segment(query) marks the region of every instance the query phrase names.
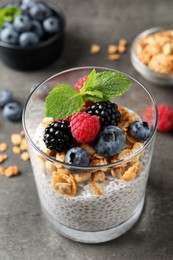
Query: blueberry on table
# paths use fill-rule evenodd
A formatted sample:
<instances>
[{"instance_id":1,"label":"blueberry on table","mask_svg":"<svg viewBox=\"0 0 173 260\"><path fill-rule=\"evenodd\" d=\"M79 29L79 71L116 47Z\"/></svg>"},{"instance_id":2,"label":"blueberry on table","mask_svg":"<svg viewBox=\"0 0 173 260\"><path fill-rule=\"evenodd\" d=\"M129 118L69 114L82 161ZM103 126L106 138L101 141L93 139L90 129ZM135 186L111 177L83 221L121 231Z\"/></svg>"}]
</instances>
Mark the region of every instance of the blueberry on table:
<instances>
[{"instance_id":1,"label":"blueberry on table","mask_svg":"<svg viewBox=\"0 0 173 260\"><path fill-rule=\"evenodd\" d=\"M50 17L46 19L43 21L43 26L44 30L48 33L54 33L60 31L60 23L58 18L54 17Z\"/></svg>"},{"instance_id":2,"label":"blueberry on table","mask_svg":"<svg viewBox=\"0 0 173 260\"><path fill-rule=\"evenodd\" d=\"M88 166L90 162L90 160L89 156L85 150L80 147L74 147L70 149L69 149L66 154L65 161L65 162L74 166ZM70 168L69 170L74 173L78 173L83 171L80 169L76 169Z\"/></svg>"},{"instance_id":3,"label":"blueberry on table","mask_svg":"<svg viewBox=\"0 0 173 260\"><path fill-rule=\"evenodd\" d=\"M25 47L27 47L35 45L39 42L39 38L37 34L33 32L26 32L22 33L19 37L19 42L20 46Z\"/></svg>"},{"instance_id":4,"label":"blueberry on table","mask_svg":"<svg viewBox=\"0 0 173 260\"><path fill-rule=\"evenodd\" d=\"M15 27L16 31L20 32L29 31L31 27L31 23L32 25L31 21L27 15L19 15L15 17L14 21L13 25L14 23L14 29Z\"/></svg>"},{"instance_id":5,"label":"blueberry on table","mask_svg":"<svg viewBox=\"0 0 173 260\"><path fill-rule=\"evenodd\" d=\"M149 127L147 122L143 121L134 121L129 127L128 132L129 130L130 135L136 139L136 140L141 141L146 141L149 137L151 133L151 129Z\"/></svg>"},{"instance_id":6,"label":"blueberry on table","mask_svg":"<svg viewBox=\"0 0 173 260\"><path fill-rule=\"evenodd\" d=\"M13 95L11 91L9 90L4 90L0 91L0 108L2 108L8 103L11 101L12 101Z\"/></svg>"},{"instance_id":7,"label":"blueberry on table","mask_svg":"<svg viewBox=\"0 0 173 260\"><path fill-rule=\"evenodd\" d=\"M19 35L18 32L17 32L12 28L14 27L7 27L3 29L2 30L0 36L1 41L5 43L12 44L17 44L18 42Z\"/></svg>"},{"instance_id":8,"label":"blueberry on table","mask_svg":"<svg viewBox=\"0 0 173 260\"><path fill-rule=\"evenodd\" d=\"M23 109L20 103L16 101L14 101L9 103L8 103L4 106L3 111L3 116L7 119L11 121L20 121L22 117L22 113Z\"/></svg>"},{"instance_id":9,"label":"blueberry on table","mask_svg":"<svg viewBox=\"0 0 173 260\"><path fill-rule=\"evenodd\" d=\"M108 157L116 155L126 148L125 147L126 138L123 131L118 127L113 125L109 125L109 126L104 127L100 133L99 134L95 141L95 148L98 154L99 154L105 157Z\"/></svg>"}]
</instances>

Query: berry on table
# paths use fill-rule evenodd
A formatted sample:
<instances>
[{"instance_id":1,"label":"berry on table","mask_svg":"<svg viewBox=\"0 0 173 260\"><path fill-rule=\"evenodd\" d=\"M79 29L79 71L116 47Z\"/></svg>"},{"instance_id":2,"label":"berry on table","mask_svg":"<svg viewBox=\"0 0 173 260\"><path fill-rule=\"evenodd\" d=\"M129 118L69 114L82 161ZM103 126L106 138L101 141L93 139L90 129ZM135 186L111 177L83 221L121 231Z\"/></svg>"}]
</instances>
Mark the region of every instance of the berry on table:
<instances>
[{"instance_id":1,"label":"berry on table","mask_svg":"<svg viewBox=\"0 0 173 260\"><path fill-rule=\"evenodd\" d=\"M3 111L3 116L7 119L11 121L20 121L22 116L22 113L23 109L20 103L16 101L13 101L8 103L4 106Z\"/></svg>"},{"instance_id":2,"label":"berry on table","mask_svg":"<svg viewBox=\"0 0 173 260\"><path fill-rule=\"evenodd\" d=\"M95 115L99 117L100 122L101 126L112 125L117 125L118 121L119 122L121 115L118 109L118 106L114 103L109 102L111 101L103 101L101 102L96 102L96 103L92 105L87 107L85 112L91 115Z\"/></svg>"},{"instance_id":3,"label":"berry on table","mask_svg":"<svg viewBox=\"0 0 173 260\"><path fill-rule=\"evenodd\" d=\"M111 125L109 126L105 126L99 134L96 139L94 143L95 143L95 148L98 154L103 155L101 156L108 157L113 156L119 153L126 148L125 147L126 138L123 131L119 128L117 126Z\"/></svg>"},{"instance_id":4,"label":"berry on table","mask_svg":"<svg viewBox=\"0 0 173 260\"><path fill-rule=\"evenodd\" d=\"M83 148L79 147L74 147L70 149L69 149L66 154L65 161L67 163L75 166L79 166L83 167L84 166L88 166L90 162L90 158L86 151ZM83 171L80 169L76 169L70 168L70 171L76 173Z\"/></svg>"},{"instance_id":5,"label":"berry on table","mask_svg":"<svg viewBox=\"0 0 173 260\"><path fill-rule=\"evenodd\" d=\"M100 125L99 118L96 116L92 116L84 112L79 112L72 116L72 117L70 122L72 134L75 139L80 143L89 143L93 141L97 135L100 129Z\"/></svg>"},{"instance_id":6,"label":"berry on table","mask_svg":"<svg viewBox=\"0 0 173 260\"><path fill-rule=\"evenodd\" d=\"M173 127L173 111L170 105L162 104L158 106L158 131L164 131L162 132L170 131Z\"/></svg>"},{"instance_id":7,"label":"berry on table","mask_svg":"<svg viewBox=\"0 0 173 260\"><path fill-rule=\"evenodd\" d=\"M69 148L74 140L72 136L69 122L65 121L66 120L62 120L60 121L54 122L48 125L44 132L43 141L44 141L47 148L51 150L55 150L60 153Z\"/></svg>"},{"instance_id":8,"label":"berry on table","mask_svg":"<svg viewBox=\"0 0 173 260\"><path fill-rule=\"evenodd\" d=\"M9 90L1 90L0 93L0 108L2 108L8 103L11 101L12 101L13 95L11 91Z\"/></svg>"},{"instance_id":9,"label":"berry on table","mask_svg":"<svg viewBox=\"0 0 173 260\"><path fill-rule=\"evenodd\" d=\"M132 137L139 141L146 141L149 137L151 133L151 129L149 127L148 123L144 121L135 121L132 123L131 124L128 129L129 132Z\"/></svg>"}]
</instances>

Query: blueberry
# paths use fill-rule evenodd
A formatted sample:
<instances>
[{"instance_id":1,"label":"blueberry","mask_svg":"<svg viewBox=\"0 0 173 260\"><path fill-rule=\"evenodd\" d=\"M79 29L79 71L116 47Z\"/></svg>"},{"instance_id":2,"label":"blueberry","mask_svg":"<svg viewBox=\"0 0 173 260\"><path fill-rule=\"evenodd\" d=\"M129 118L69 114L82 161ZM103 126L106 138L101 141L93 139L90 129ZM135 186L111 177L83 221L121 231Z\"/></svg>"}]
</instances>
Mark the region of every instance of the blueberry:
<instances>
[{"instance_id":1,"label":"blueberry","mask_svg":"<svg viewBox=\"0 0 173 260\"><path fill-rule=\"evenodd\" d=\"M19 15L15 17L14 21L13 25L14 23L14 28L19 32L25 32L30 30L31 26L31 21L27 15Z\"/></svg>"},{"instance_id":2,"label":"blueberry","mask_svg":"<svg viewBox=\"0 0 173 260\"><path fill-rule=\"evenodd\" d=\"M104 127L97 137L95 141L95 148L98 154L99 154L105 157L108 157L116 155L126 148L125 147L126 138L122 130L116 126L112 125L111 125Z\"/></svg>"},{"instance_id":3,"label":"blueberry","mask_svg":"<svg viewBox=\"0 0 173 260\"><path fill-rule=\"evenodd\" d=\"M22 116L22 109L23 111L21 104L16 101L14 101L9 103L8 103L4 106L3 111L3 116L7 119L11 121L20 121Z\"/></svg>"},{"instance_id":4,"label":"blueberry","mask_svg":"<svg viewBox=\"0 0 173 260\"><path fill-rule=\"evenodd\" d=\"M37 0L23 0L22 3L23 4L29 5L34 4L35 4L39 1Z\"/></svg>"},{"instance_id":5,"label":"blueberry","mask_svg":"<svg viewBox=\"0 0 173 260\"><path fill-rule=\"evenodd\" d=\"M151 129L149 127L147 122L143 121L135 121L130 125L128 130L131 136L133 137L138 141L146 141L149 137L151 133Z\"/></svg>"},{"instance_id":6,"label":"blueberry","mask_svg":"<svg viewBox=\"0 0 173 260\"><path fill-rule=\"evenodd\" d=\"M1 41L9 44L17 44L18 42L19 34L12 28L14 27L6 27L6 28L2 30L0 35Z\"/></svg>"},{"instance_id":7,"label":"blueberry","mask_svg":"<svg viewBox=\"0 0 173 260\"><path fill-rule=\"evenodd\" d=\"M35 4L33 2L27 3L23 3L25 2L22 3L20 9L21 7L21 11L23 15L28 15L29 13L30 8Z\"/></svg>"},{"instance_id":8,"label":"blueberry","mask_svg":"<svg viewBox=\"0 0 173 260\"><path fill-rule=\"evenodd\" d=\"M66 154L65 161L66 163L76 166L88 166L90 162L90 160L89 156L85 150L80 147L74 147L70 149L69 149ZM72 169L68 167L65 167L71 171L71 172L76 173L82 172L82 170L80 169Z\"/></svg>"},{"instance_id":9,"label":"blueberry","mask_svg":"<svg viewBox=\"0 0 173 260\"><path fill-rule=\"evenodd\" d=\"M47 17L51 15L51 11L50 8L49 8L45 5L42 3L38 3L36 4L31 6L31 8L29 10L29 14L32 18L37 20L42 21Z\"/></svg>"},{"instance_id":10,"label":"blueberry","mask_svg":"<svg viewBox=\"0 0 173 260\"><path fill-rule=\"evenodd\" d=\"M30 31L31 31L37 34L39 37L40 39L42 37L44 33L43 28L40 22L36 20L33 20L32 23Z\"/></svg>"},{"instance_id":11,"label":"blueberry","mask_svg":"<svg viewBox=\"0 0 173 260\"><path fill-rule=\"evenodd\" d=\"M2 27L2 29L8 28L12 27L10 28L13 28L13 24L9 22L5 22Z\"/></svg>"},{"instance_id":12,"label":"blueberry","mask_svg":"<svg viewBox=\"0 0 173 260\"><path fill-rule=\"evenodd\" d=\"M1 91L0 92L0 108L2 108L8 103L12 100L13 96L11 91L9 90L3 90Z\"/></svg>"},{"instance_id":13,"label":"blueberry","mask_svg":"<svg viewBox=\"0 0 173 260\"><path fill-rule=\"evenodd\" d=\"M32 32L24 32L20 35L19 40L19 42L20 46L25 47L27 47L35 45L39 42L39 38L36 33Z\"/></svg>"},{"instance_id":14,"label":"blueberry","mask_svg":"<svg viewBox=\"0 0 173 260\"><path fill-rule=\"evenodd\" d=\"M48 33L54 33L60 31L60 22L58 18L54 17L50 17L46 19L43 21L43 26L44 30Z\"/></svg>"}]
</instances>

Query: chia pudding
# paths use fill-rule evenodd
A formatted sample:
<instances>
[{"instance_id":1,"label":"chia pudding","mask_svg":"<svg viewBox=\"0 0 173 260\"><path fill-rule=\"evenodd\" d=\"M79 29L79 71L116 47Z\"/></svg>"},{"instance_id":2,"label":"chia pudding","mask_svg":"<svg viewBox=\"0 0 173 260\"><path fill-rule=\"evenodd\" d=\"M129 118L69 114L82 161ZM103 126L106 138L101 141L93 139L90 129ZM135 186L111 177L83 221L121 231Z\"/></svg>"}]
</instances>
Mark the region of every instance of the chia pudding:
<instances>
[{"instance_id":1,"label":"chia pudding","mask_svg":"<svg viewBox=\"0 0 173 260\"><path fill-rule=\"evenodd\" d=\"M51 88L46 98L46 106L44 98L35 94L27 106L27 115L29 119L27 125L32 142L29 148L32 166L40 200L43 211L50 221L61 234L77 241L93 243L107 241L119 236L131 227L138 219L144 203L146 187L152 155L154 142L148 142L155 131L153 120L154 115L148 123L142 120L142 114L131 107L117 101L114 97L123 95L130 87L131 81L125 76L118 72L102 71L98 73L94 70L88 70L88 74L79 79L76 84L72 87L63 83ZM45 109L37 109L38 105ZM32 120L34 113L36 121ZM104 237L100 232L105 232ZM56 84L54 78L52 84Z\"/></svg>"},{"instance_id":2,"label":"chia pudding","mask_svg":"<svg viewBox=\"0 0 173 260\"><path fill-rule=\"evenodd\" d=\"M31 154L31 161L33 165L34 174L36 181L40 200L43 207L47 212L51 216L59 223L68 227L85 231L98 231L112 228L128 220L135 212L138 208L140 204L144 199L146 185L150 166L150 162L147 150L142 158L142 167L143 169L135 180L127 181L112 177L109 173L105 181L102 184L105 192L102 196L93 195L88 187L88 181L83 184L79 184L77 197L68 197L60 195L52 189L51 182L52 176L46 172L45 162L34 154ZM44 128L40 125L39 125L35 135L34 142L41 150L45 151L45 145L42 139Z\"/></svg>"}]
</instances>

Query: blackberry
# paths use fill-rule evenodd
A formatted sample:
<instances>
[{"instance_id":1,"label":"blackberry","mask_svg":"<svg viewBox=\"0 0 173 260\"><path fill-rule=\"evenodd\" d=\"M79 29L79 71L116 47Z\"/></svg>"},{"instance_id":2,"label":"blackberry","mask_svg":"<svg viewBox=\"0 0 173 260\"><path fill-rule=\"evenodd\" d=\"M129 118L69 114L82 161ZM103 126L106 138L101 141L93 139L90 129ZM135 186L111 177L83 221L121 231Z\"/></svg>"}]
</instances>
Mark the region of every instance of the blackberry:
<instances>
[{"instance_id":1,"label":"blackberry","mask_svg":"<svg viewBox=\"0 0 173 260\"><path fill-rule=\"evenodd\" d=\"M95 115L99 117L100 122L101 126L113 125L117 125L118 121L119 122L121 115L118 109L118 106L114 103L109 102L111 101L104 101L100 102L97 102L92 105L87 107L85 112L91 115Z\"/></svg>"},{"instance_id":2,"label":"blackberry","mask_svg":"<svg viewBox=\"0 0 173 260\"><path fill-rule=\"evenodd\" d=\"M43 140L45 143L47 148L51 150L55 150L60 153L61 152L62 152L70 147L74 139L73 138L71 132L70 124L68 121L64 120L60 121L59 119L59 121L49 124L44 133Z\"/></svg>"}]
</instances>

